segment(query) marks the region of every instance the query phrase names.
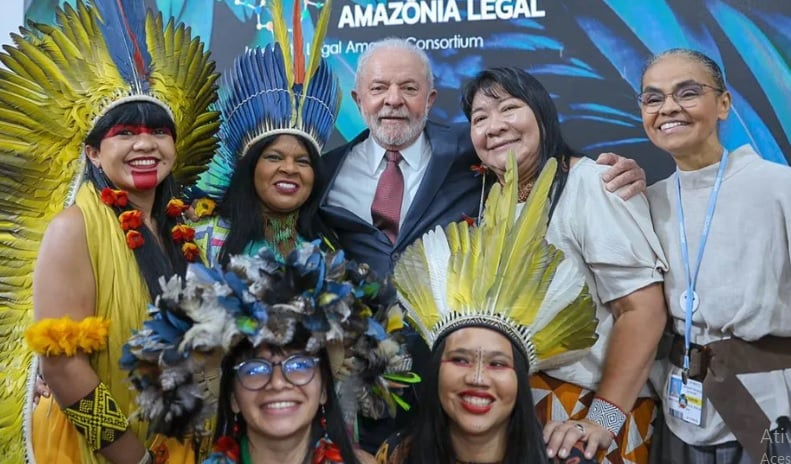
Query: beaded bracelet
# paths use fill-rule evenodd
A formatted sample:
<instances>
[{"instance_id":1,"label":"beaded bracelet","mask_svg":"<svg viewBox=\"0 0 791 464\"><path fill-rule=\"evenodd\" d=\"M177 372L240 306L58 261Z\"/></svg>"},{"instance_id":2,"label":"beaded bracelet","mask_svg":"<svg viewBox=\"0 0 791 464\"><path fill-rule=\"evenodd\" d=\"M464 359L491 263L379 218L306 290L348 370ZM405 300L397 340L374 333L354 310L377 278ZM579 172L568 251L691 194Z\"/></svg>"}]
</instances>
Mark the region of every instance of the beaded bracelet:
<instances>
[{"instance_id":1,"label":"beaded bracelet","mask_svg":"<svg viewBox=\"0 0 791 464\"><path fill-rule=\"evenodd\" d=\"M618 435L626 420L627 414L616 405L600 397L595 397L592 402L587 414L586 419L601 426L609 431L614 437Z\"/></svg>"},{"instance_id":2,"label":"beaded bracelet","mask_svg":"<svg viewBox=\"0 0 791 464\"><path fill-rule=\"evenodd\" d=\"M75 427L85 438L90 449L97 451L107 447L120 437L128 429L128 422L127 418L118 406L117 402L113 399L109 390L102 382L87 395L72 405L63 409L63 413Z\"/></svg>"}]
</instances>

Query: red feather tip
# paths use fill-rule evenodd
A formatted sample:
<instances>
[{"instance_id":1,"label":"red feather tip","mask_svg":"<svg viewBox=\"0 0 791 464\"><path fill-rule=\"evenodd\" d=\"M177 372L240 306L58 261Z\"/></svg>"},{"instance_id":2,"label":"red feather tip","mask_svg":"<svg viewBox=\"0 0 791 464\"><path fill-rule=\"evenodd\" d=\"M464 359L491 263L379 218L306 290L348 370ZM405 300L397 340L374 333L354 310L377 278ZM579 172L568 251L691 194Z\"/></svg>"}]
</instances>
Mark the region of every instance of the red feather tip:
<instances>
[{"instance_id":1,"label":"red feather tip","mask_svg":"<svg viewBox=\"0 0 791 464\"><path fill-rule=\"evenodd\" d=\"M302 13L301 0L295 0L294 4L293 25L294 61L293 59L294 71L294 80L295 84L300 84L304 83L305 77L305 67L304 44L301 21L302 19Z\"/></svg>"},{"instance_id":2,"label":"red feather tip","mask_svg":"<svg viewBox=\"0 0 791 464\"><path fill-rule=\"evenodd\" d=\"M137 38L129 24L123 4L123 0L117 0L119 10L123 19L124 25L134 47L134 58L135 66L140 76L147 76L147 71L140 46Z\"/></svg>"}]
</instances>

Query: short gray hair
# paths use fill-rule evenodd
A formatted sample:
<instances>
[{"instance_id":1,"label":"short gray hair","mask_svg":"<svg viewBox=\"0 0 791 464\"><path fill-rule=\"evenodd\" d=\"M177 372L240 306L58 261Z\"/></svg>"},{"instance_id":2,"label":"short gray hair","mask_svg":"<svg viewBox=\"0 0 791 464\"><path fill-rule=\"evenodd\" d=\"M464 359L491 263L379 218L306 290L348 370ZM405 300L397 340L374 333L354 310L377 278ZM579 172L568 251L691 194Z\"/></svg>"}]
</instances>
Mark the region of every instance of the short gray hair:
<instances>
[{"instance_id":1,"label":"short gray hair","mask_svg":"<svg viewBox=\"0 0 791 464\"><path fill-rule=\"evenodd\" d=\"M426 53L415 45L405 39L397 37L390 37L370 43L367 48L361 55L358 61L357 68L355 75L355 89L359 89L362 71L366 66L369 59L377 50L392 49L398 49L408 51L417 57L423 65L426 71L426 79L430 90L434 89L434 79L430 62Z\"/></svg>"}]
</instances>

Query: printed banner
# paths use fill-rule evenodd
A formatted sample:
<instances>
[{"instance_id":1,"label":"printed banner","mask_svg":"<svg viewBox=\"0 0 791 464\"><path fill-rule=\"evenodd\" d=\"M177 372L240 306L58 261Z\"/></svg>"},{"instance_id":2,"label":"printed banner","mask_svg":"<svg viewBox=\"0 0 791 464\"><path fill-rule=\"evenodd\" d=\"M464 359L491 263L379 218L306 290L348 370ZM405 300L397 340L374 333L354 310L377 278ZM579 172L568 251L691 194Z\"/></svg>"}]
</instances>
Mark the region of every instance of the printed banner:
<instances>
[{"instance_id":1,"label":"printed banner","mask_svg":"<svg viewBox=\"0 0 791 464\"><path fill-rule=\"evenodd\" d=\"M764 0L333 0L329 32L321 51L339 73L345 94L331 147L353 138L365 127L350 94L354 84L354 73L359 55L371 41L392 36L404 37L426 51L432 62L438 99L429 117L440 122L465 122L458 99L463 83L484 67L517 65L537 76L553 96L562 119L565 135L574 146L593 155L607 150L635 158L648 171L649 183L664 177L674 168L670 156L653 147L644 134L636 99L643 63L653 54L674 47L696 48L715 59L723 67L733 99L732 115L720 126L721 138L729 149L749 142L766 158L787 165L791 152L791 2ZM146 0L151 6L186 23L210 45L221 71L247 46L263 46L272 40L271 23L265 0ZM29 0L26 18L52 23L56 0ZM325 1L302 0L303 15L315 20ZM305 35L310 38L313 24L305 20Z\"/></svg>"}]
</instances>

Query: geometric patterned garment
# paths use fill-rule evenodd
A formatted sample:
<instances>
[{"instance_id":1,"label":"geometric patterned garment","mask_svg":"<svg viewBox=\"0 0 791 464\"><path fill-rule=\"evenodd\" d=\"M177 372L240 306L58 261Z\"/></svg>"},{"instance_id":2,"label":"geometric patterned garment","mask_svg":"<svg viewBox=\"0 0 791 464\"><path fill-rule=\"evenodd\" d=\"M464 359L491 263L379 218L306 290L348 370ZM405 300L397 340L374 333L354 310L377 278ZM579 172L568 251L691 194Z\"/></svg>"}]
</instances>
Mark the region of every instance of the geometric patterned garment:
<instances>
[{"instance_id":1,"label":"geometric patterned garment","mask_svg":"<svg viewBox=\"0 0 791 464\"><path fill-rule=\"evenodd\" d=\"M633 409L627 416L626 422L608 450L599 452L596 461L607 464L648 464L650 447L654 429L653 425L657 412L656 402L651 398L638 398ZM543 425L551 420L560 421L584 419L596 392L559 380L540 372L530 377L531 389L539 420Z\"/></svg>"}]
</instances>

